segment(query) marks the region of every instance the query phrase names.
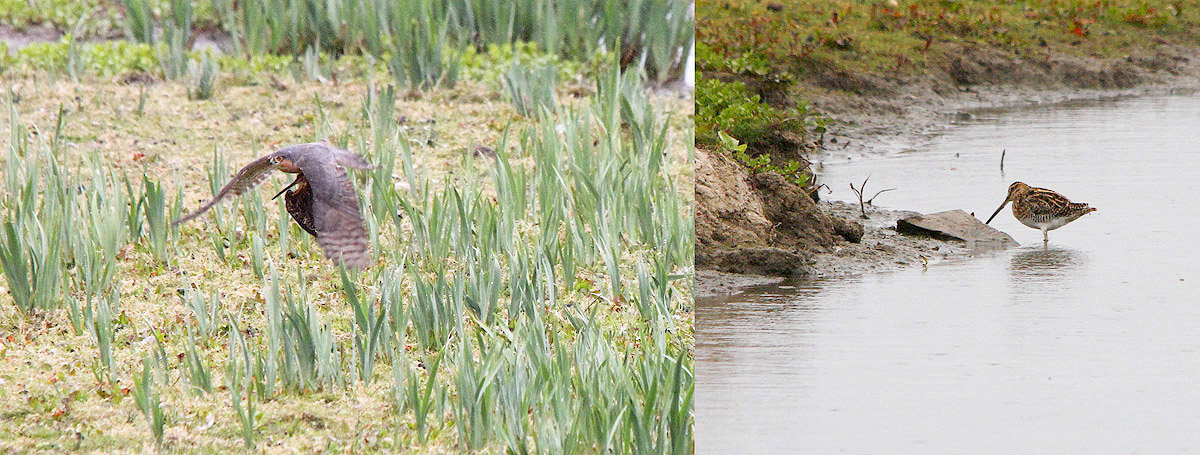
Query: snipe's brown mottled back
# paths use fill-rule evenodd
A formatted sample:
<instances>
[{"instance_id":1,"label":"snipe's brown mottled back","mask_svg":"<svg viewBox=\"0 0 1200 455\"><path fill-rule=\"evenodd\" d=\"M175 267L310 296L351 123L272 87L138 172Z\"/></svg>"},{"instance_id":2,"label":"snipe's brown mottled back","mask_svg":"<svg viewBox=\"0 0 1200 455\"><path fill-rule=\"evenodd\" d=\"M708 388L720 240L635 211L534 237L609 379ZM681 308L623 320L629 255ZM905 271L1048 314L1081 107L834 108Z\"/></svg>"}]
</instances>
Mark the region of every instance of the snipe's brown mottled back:
<instances>
[{"instance_id":1,"label":"snipe's brown mottled back","mask_svg":"<svg viewBox=\"0 0 1200 455\"><path fill-rule=\"evenodd\" d=\"M361 216L356 191L348 178L344 167L369 170L370 164L359 155L322 141L286 147L264 156L245 166L208 202L191 214L174 221L171 225L178 225L197 217L225 198L240 195L265 181L272 170L298 174L296 179L276 195L285 194L285 205L292 218L306 231L315 237L327 256L335 262L351 268L364 268L370 264L371 252L364 222Z\"/></svg>"},{"instance_id":2,"label":"snipe's brown mottled back","mask_svg":"<svg viewBox=\"0 0 1200 455\"><path fill-rule=\"evenodd\" d=\"M1042 230L1044 242L1048 242L1048 231L1057 229L1077 219L1086 214L1098 210L1085 203L1072 202L1060 194L1051 190L1033 187L1021 182L1015 182L1010 185L1007 197L1001 205L985 223L989 223L1008 203L1012 201L1012 211L1015 218L1023 224L1029 227Z\"/></svg>"}]
</instances>

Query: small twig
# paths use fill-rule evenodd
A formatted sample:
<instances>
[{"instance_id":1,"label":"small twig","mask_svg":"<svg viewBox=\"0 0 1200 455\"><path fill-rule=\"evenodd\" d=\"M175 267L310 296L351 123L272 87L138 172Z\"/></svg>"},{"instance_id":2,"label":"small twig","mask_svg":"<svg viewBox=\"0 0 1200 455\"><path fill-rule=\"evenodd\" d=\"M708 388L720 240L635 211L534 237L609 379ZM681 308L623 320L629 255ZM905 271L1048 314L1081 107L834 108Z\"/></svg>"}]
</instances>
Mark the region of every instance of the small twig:
<instances>
[{"instance_id":1,"label":"small twig","mask_svg":"<svg viewBox=\"0 0 1200 455\"><path fill-rule=\"evenodd\" d=\"M863 198L863 191L865 190L865 186L869 180L869 175L863 182L859 188L855 188L852 182L849 185L852 190L857 196L860 203L860 208L862 215L862 219L869 219L865 211L865 204Z\"/></svg>"},{"instance_id":2,"label":"small twig","mask_svg":"<svg viewBox=\"0 0 1200 455\"><path fill-rule=\"evenodd\" d=\"M832 189L827 186L827 185L822 183L811 188L811 190L805 190L807 195L815 201L819 195L819 190L823 187L832 194ZM816 197L812 196L815 194L818 196Z\"/></svg>"},{"instance_id":3,"label":"small twig","mask_svg":"<svg viewBox=\"0 0 1200 455\"><path fill-rule=\"evenodd\" d=\"M1002 155L1000 163L1000 169L1003 174L1004 168L1004 160L1006 153L1006 149L1002 150Z\"/></svg>"},{"instance_id":4,"label":"small twig","mask_svg":"<svg viewBox=\"0 0 1200 455\"><path fill-rule=\"evenodd\" d=\"M882 190L878 192L871 198L866 201L866 204L871 205L873 205L873 200L879 195L885 192L890 191L896 190L896 188L890 188Z\"/></svg>"}]
</instances>

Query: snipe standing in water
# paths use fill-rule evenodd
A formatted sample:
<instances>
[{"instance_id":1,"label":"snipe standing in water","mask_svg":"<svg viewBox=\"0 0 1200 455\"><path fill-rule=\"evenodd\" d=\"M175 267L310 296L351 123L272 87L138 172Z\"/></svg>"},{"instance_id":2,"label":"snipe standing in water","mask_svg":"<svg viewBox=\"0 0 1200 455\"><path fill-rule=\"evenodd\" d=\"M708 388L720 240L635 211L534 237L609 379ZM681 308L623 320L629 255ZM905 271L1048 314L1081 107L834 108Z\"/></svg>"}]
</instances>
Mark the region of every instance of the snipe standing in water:
<instances>
[{"instance_id":1,"label":"snipe standing in water","mask_svg":"<svg viewBox=\"0 0 1200 455\"><path fill-rule=\"evenodd\" d=\"M1075 203L1058 193L1048 189L1031 187L1023 182L1015 182L1010 185L1007 197L1001 205L984 224L988 224L1011 200L1013 216L1025 226L1041 230L1043 234L1044 242L1048 242L1048 231L1059 228L1073 221L1086 214L1098 210L1085 203Z\"/></svg>"},{"instance_id":2,"label":"snipe standing in water","mask_svg":"<svg viewBox=\"0 0 1200 455\"><path fill-rule=\"evenodd\" d=\"M305 231L314 236L328 257L338 263L350 268L364 268L369 264L371 252L364 223L359 210L358 198L344 168L369 169L371 165L360 156L322 141L286 147L264 156L245 166L208 202L194 212L171 223L177 225L197 217L228 196L237 196L264 182L272 170L297 174L296 179L276 195L285 194L285 206L292 217Z\"/></svg>"}]
</instances>

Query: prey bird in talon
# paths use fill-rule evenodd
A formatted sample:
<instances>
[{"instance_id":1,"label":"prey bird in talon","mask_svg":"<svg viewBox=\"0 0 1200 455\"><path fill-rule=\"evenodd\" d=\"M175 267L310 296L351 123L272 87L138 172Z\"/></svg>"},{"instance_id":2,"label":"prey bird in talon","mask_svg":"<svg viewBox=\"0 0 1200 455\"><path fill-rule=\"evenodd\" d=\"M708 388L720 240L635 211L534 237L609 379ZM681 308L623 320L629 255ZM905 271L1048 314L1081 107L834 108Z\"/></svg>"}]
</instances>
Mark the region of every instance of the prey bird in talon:
<instances>
[{"instance_id":1,"label":"prey bird in talon","mask_svg":"<svg viewBox=\"0 0 1200 455\"><path fill-rule=\"evenodd\" d=\"M296 174L295 180L272 198L284 195L286 209L295 221L306 231L315 237L329 259L350 268L364 268L369 265L371 253L365 225L360 212L357 194L344 168L371 169L370 164L359 155L322 141L285 147L258 159L242 168L213 198L194 212L173 222L173 226L186 222L202 214L226 197L241 195L265 181L273 170Z\"/></svg>"},{"instance_id":2,"label":"prey bird in talon","mask_svg":"<svg viewBox=\"0 0 1200 455\"><path fill-rule=\"evenodd\" d=\"M1001 205L984 224L988 224L1008 203L1012 201L1012 211L1015 218L1023 224L1029 227L1041 230L1043 234L1044 242L1048 242L1048 231L1059 228L1079 218L1084 215L1097 210L1085 203L1072 202L1060 194L1049 189L1031 187L1023 182L1015 182L1010 185L1007 197Z\"/></svg>"}]
</instances>

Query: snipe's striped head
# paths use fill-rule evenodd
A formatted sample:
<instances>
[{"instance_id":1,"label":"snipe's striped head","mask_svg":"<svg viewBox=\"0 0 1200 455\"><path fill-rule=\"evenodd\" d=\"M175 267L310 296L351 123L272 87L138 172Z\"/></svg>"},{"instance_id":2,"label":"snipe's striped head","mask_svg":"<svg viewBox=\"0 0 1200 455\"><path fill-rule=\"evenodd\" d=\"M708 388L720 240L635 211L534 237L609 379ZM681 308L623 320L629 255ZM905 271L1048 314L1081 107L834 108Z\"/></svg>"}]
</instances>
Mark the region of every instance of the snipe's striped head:
<instances>
[{"instance_id":1,"label":"snipe's striped head","mask_svg":"<svg viewBox=\"0 0 1200 455\"><path fill-rule=\"evenodd\" d=\"M1023 182L1017 181L1012 183L1009 187L1007 195L1005 199L995 212L988 219L984 224L989 224L1002 209L1010 202L1016 200L1029 193L1034 189Z\"/></svg>"},{"instance_id":2,"label":"snipe's striped head","mask_svg":"<svg viewBox=\"0 0 1200 455\"><path fill-rule=\"evenodd\" d=\"M1033 188L1022 182L1018 181L1013 183L1009 186L1007 200L1010 201L1018 199L1019 197L1032 191Z\"/></svg>"}]
</instances>

